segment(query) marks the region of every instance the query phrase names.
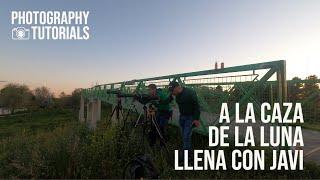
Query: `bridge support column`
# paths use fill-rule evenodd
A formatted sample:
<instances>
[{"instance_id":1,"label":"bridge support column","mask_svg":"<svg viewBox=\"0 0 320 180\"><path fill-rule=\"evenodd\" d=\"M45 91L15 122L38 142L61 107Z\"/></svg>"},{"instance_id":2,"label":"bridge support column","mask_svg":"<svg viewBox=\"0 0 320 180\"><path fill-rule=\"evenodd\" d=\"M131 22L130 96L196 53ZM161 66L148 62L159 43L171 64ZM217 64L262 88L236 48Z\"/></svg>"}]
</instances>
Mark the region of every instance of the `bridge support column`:
<instances>
[{"instance_id":1,"label":"bridge support column","mask_svg":"<svg viewBox=\"0 0 320 180\"><path fill-rule=\"evenodd\" d=\"M96 117L98 122L99 121L101 120L101 100L97 100L96 102L96 106L97 112L96 111L97 115Z\"/></svg>"},{"instance_id":2,"label":"bridge support column","mask_svg":"<svg viewBox=\"0 0 320 180\"><path fill-rule=\"evenodd\" d=\"M86 122L90 122L92 118L92 102L91 104L90 99L87 103L87 115Z\"/></svg>"},{"instance_id":3,"label":"bridge support column","mask_svg":"<svg viewBox=\"0 0 320 180\"><path fill-rule=\"evenodd\" d=\"M81 96L80 103L79 116L79 120L80 122L84 122L85 121L84 112L84 100L83 96Z\"/></svg>"},{"instance_id":4,"label":"bridge support column","mask_svg":"<svg viewBox=\"0 0 320 180\"><path fill-rule=\"evenodd\" d=\"M97 124L98 123L96 122L101 120L101 100L93 99L89 101L87 107L87 121L90 128L96 128Z\"/></svg>"},{"instance_id":5,"label":"bridge support column","mask_svg":"<svg viewBox=\"0 0 320 180\"><path fill-rule=\"evenodd\" d=\"M96 103L94 99L91 103L91 119L89 123L89 127L94 129L95 127L96 129L96 124L97 120L96 117L96 113L97 109L96 108Z\"/></svg>"}]
</instances>

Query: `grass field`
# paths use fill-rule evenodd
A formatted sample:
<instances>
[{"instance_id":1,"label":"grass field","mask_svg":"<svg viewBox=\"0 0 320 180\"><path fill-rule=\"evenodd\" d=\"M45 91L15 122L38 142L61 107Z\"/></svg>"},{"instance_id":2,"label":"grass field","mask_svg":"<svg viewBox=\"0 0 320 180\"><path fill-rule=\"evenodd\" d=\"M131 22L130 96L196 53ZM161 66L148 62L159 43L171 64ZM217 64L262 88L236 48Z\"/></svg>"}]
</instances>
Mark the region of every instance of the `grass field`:
<instances>
[{"instance_id":1,"label":"grass field","mask_svg":"<svg viewBox=\"0 0 320 180\"><path fill-rule=\"evenodd\" d=\"M15 136L18 133L26 132L29 133L36 133L40 131L51 131L57 127L62 125L68 122L75 122L76 118L71 110L45 110L31 113L23 113L4 117L0 117L0 138L9 137Z\"/></svg>"},{"instance_id":2,"label":"grass field","mask_svg":"<svg viewBox=\"0 0 320 180\"><path fill-rule=\"evenodd\" d=\"M123 168L136 154L144 152L142 147L145 147L145 152L149 153L153 159L159 172L161 178L225 178L253 178L257 179L266 178L303 178L307 179L320 177L320 167L314 164L305 164L305 171L214 171L174 171L172 167L166 159L165 151L158 146L151 148L146 143L142 146L141 141L141 134L139 129L135 129L129 128L124 131L120 131L120 127L107 125L105 121L101 121L96 130L92 130L77 121L76 113L69 110L50 110L15 116L10 117L0 118L0 178L122 178ZM167 145L172 153L174 149L178 149L181 143L180 132L176 127L169 127L170 138ZM208 140L204 137L199 135L193 135L193 141L195 148L202 149L206 146ZM227 155L232 150L232 146L228 149L225 149ZM273 161L268 157L268 164ZM103 118L106 119L106 111Z\"/></svg>"}]
</instances>

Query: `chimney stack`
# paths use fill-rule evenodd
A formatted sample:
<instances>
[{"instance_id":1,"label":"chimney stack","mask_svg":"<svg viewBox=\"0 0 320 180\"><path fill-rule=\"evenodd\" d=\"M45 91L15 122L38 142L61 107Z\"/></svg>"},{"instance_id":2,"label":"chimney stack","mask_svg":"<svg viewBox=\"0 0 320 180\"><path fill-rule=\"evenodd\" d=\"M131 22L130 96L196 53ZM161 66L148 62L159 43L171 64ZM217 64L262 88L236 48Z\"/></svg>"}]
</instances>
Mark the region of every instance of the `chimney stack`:
<instances>
[{"instance_id":1,"label":"chimney stack","mask_svg":"<svg viewBox=\"0 0 320 180\"><path fill-rule=\"evenodd\" d=\"M221 69L224 69L224 62L222 62L221 65Z\"/></svg>"}]
</instances>

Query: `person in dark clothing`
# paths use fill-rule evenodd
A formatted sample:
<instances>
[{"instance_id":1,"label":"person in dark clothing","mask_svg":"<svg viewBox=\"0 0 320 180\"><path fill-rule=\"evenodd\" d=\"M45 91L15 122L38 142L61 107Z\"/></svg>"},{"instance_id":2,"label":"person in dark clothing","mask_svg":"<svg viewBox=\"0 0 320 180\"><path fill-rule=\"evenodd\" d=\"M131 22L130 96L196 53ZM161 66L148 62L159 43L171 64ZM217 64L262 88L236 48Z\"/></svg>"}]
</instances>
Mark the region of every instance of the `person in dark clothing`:
<instances>
[{"instance_id":1,"label":"person in dark clothing","mask_svg":"<svg viewBox=\"0 0 320 180\"><path fill-rule=\"evenodd\" d=\"M157 88L158 87L154 84L150 84L148 87L150 97L151 96L157 96L159 100L159 101L151 103L155 106L157 110L156 115L156 120L159 127L161 133L165 141L168 138L166 133L166 129L168 124L168 120L170 119L172 114L172 110L170 104L172 100L168 93L167 93L161 89ZM159 135L156 130L154 126L153 126L151 131L150 132L150 145L153 146L156 142L158 136L159 138ZM163 146L163 141L162 143L160 139L160 145Z\"/></svg>"},{"instance_id":2,"label":"person in dark clothing","mask_svg":"<svg viewBox=\"0 0 320 180\"><path fill-rule=\"evenodd\" d=\"M195 91L192 89L185 87L179 86L181 85L177 82L173 81L169 83L169 90L175 98L177 105L178 103L180 114L179 123L182 131L183 143L183 150L186 150L191 151L191 143L192 127L194 126L198 127L200 124L200 108L197 96Z\"/></svg>"}]
</instances>

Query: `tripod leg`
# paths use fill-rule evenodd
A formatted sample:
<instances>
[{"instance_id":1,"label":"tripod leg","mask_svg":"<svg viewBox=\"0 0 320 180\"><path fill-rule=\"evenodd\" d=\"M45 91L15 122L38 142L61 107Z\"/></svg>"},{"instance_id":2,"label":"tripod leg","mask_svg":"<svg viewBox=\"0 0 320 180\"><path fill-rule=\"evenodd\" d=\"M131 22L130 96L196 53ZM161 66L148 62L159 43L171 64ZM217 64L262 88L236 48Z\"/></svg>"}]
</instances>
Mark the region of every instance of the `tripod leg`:
<instances>
[{"instance_id":1,"label":"tripod leg","mask_svg":"<svg viewBox=\"0 0 320 180\"><path fill-rule=\"evenodd\" d=\"M110 116L109 122L111 122L113 116L117 108L117 105L112 111L111 115Z\"/></svg>"},{"instance_id":2,"label":"tripod leg","mask_svg":"<svg viewBox=\"0 0 320 180\"><path fill-rule=\"evenodd\" d=\"M136 122L134 126L135 127L137 127L139 125L142 114L143 113L140 113L137 120L136 121Z\"/></svg>"},{"instance_id":3,"label":"tripod leg","mask_svg":"<svg viewBox=\"0 0 320 180\"><path fill-rule=\"evenodd\" d=\"M123 121L123 125L122 129L125 129L127 122L131 111L132 112L134 108L135 110L135 106L133 105L132 105L131 106L128 110L125 116L124 117Z\"/></svg>"},{"instance_id":4,"label":"tripod leg","mask_svg":"<svg viewBox=\"0 0 320 180\"><path fill-rule=\"evenodd\" d=\"M135 105L132 111L132 114L136 114L140 115L140 114L136 108ZM133 118L131 118L131 122L129 123L134 124L136 123L134 121ZM139 119L139 116L138 117Z\"/></svg>"},{"instance_id":5,"label":"tripod leg","mask_svg":"<svg viewBox=\"0 0 320 180\"><path fill-rule=\"evenodd\" d=\"M120 119L124 117L123 109L122 106L118 106L116 114L118 122L119 127L121 123L120 121L122 120Z\"/></svg>"},{"instance_id":6,"label":"tripod leg","mask_svg":"<svg viewBox=\"0 0 320 180\"><path fill-rule=\"evenodd\" d=\"M120 108L118 107L116 111L116 117L118 121L119 124L120 111Z\"/></svg>"},{"instance_id":7,"label":"tripod leg","mask_svg":"<svg viewBox=\"0 0 320 180\"><path fill-rule=\"evenodd\" d=\"M151 120L153 125L154 125L157 132L160 138L163 139L163 137L159 127L157 123L156 121L155 123L155 117L153 116L152 115Z\"/></svg>"},{"instance_id":8,"label":"tripod leg","mask_svg":"<svg viewBox=\"0 0 320 180\"><path fill-rule=\"evenodd\" d=\"M158 134L160 138L160 140L163 144L166 150L168 155L169 155L169 151L166 144L165 140L163 136L157 123L156 121L155 123L155 117L154 114L151 118L152 123L155 127Z\"/></svg>"},{"instance_id":9,"label":"tripod leg","mask_svg":"<svg viewBox=\"0 0 320 180\"><path fill-rule=\"evenodd\" d=\"M131 106L128 110L124 119L124 123L125 121L126 123L129 116L130 112L133 108Z\"/></svg>"},{"instance_id":10,"label":"tripod leg","mask_svg":"<svg viewBox=\"0 0 320 180\"><path fill-rule=\"evenodd\" d=\"M123 119L123 124L122 129L125 129L128 117L129 117L129 114L131 110L131 109L130 107L127 111L127 112L124 118Z\"/></svg>"}]
</instances>

